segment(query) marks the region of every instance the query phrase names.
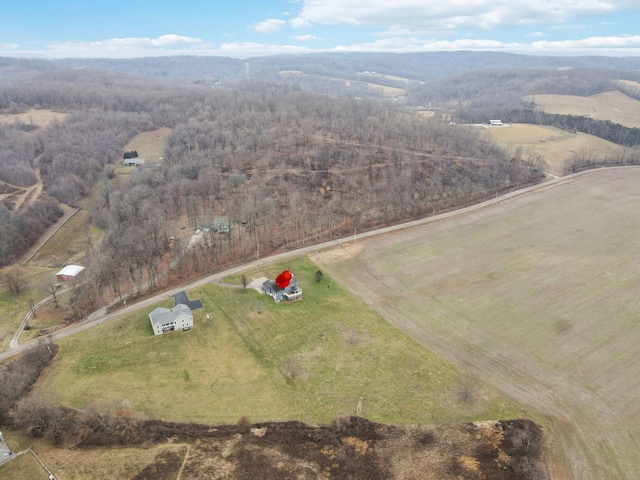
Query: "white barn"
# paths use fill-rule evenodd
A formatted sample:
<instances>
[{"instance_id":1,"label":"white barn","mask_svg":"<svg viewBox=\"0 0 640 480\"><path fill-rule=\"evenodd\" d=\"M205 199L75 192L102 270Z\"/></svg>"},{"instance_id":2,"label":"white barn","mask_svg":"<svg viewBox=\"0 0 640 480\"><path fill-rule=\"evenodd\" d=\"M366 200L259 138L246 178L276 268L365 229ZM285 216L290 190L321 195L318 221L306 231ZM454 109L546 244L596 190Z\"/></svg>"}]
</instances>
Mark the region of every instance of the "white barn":
<instances>
[{"instance_id":1,"label":"white barn","mask_svg":"<svg viewBox=\"0 0 640 480\"><path fill-rule=\"evenodd\" d=\"M65 281L74 280L78 274L86 268L84 266L74 265L67 265L55 275L57 279Z\"/></svg>"},{"instance_id":2,"label":"white barn","mask_svg":"<svg viewBox=\"0 0 640 480\"><path fill-rule=\"evenodd\" d=\"M159 335L171 331L189 330L194 324L192 310L186 305L182 304L178 304L171 309L161 307L157 308L150 313L149 316L153 330L155 335Z\"/></svg>"},{"instance_id":3,"label":"white barn","mask_svg":"<svg viewBox=\"0 0 640 480\"><path fill-rule=\"evenodd\" d=\"M145 161L144 159L140 158L128 158L130 159L125 159L123 162L124 166L142 167L144 165Z\"/></svg>"}]
</instances>

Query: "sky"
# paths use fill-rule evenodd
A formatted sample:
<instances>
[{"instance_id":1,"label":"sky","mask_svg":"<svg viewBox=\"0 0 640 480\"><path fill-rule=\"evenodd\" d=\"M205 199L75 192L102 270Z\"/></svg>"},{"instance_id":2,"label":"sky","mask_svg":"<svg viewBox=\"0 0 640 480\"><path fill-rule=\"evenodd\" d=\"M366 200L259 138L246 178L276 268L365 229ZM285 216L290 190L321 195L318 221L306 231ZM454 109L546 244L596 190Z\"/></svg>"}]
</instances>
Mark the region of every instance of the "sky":
<instances>
[{"instance_id":1,"label":"sky","mask_svg":"<svg viewBox=\"0 0 640 480\"><path fill-rule=\"evenodd\" d=\"M325 52L377 52L496 51L542 55L579 55L640 56L640 0L265 0L259 1L151 0L14 0L5 2L0 11L0 56L31 58L125 58L174 55L202 55L241 58L278 54Z\"/></svg>"}]
</instances>

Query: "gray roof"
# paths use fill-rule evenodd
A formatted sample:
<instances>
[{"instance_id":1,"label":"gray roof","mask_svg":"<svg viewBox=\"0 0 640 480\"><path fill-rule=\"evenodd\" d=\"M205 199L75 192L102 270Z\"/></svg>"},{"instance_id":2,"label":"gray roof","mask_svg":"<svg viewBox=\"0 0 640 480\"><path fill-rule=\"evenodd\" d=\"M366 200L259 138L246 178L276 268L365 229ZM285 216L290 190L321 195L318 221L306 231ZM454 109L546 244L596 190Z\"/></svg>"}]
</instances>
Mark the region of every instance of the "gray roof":
<instances>
[{"instance_id":1,"label":"gray roof","mask_svg":"<svg viewBox=\"0 0 640 480\"><path fill-rule=\"evenodd\" d=\"M192 316L191 309L187 305L179 304L174 307L170 309L159 307L152 311L149 315L152 325L158 324L162 325L170 323L174 321L183 314L188 314L186 315Z\"/></svg>"}]
</instances>

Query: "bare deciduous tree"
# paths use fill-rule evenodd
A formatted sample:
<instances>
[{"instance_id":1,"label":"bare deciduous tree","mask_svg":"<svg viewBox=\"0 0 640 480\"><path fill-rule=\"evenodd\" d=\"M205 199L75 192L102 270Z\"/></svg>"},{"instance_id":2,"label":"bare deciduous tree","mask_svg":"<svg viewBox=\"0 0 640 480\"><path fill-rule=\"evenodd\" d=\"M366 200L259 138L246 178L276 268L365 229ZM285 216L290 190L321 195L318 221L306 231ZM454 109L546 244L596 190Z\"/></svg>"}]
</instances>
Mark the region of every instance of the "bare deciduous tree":
<instances>
[{"instance_id":1,"label":"bare deciduous tree","mask_svg":"<svg viewBox=\"0 0 640 480\"><path fill-rule=\"evenodd\" d=\"M26 274L26 270L22 266L15 265L6 268L3 273L3 279L8 286L11 292L18 294L25 288L27 287L29 283Z\"/></svg>"}]
</instances>

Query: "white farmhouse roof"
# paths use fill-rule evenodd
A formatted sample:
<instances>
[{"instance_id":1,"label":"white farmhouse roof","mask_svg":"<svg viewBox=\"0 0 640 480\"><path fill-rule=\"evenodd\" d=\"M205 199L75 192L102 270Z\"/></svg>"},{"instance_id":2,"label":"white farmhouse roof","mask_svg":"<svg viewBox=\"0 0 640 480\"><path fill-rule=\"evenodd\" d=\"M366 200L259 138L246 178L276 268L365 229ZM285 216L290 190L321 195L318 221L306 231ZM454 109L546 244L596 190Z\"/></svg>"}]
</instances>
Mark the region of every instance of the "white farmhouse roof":
<instances>
[{"instance_id":1,"label":"white farmhouse roof","mask_svg":"<svg viewBox=\"0 0 640 480\"><path fill-rule=\"evenodd\" d=\"M168 309L163 307L159 307L152 311L149 315L152 325L160 324L159 325L168 323L173 322L182 314L186 314L191 316L191 309L186 305L182 304L178 304L171 309Z\"/></svg>"},{"instance_id":2,"label":"white farmhouse roof","mask_svg":"<svg viewBox=\"0 0 640 480\"><path fill-rule=\"evenodd\" d=\"M56 274L58 275L62 275L74 277L80 273L81 271L85 269L85 267L84 266L72 265L67 265L61 270Z\"/></svg>"}]
</instances>

